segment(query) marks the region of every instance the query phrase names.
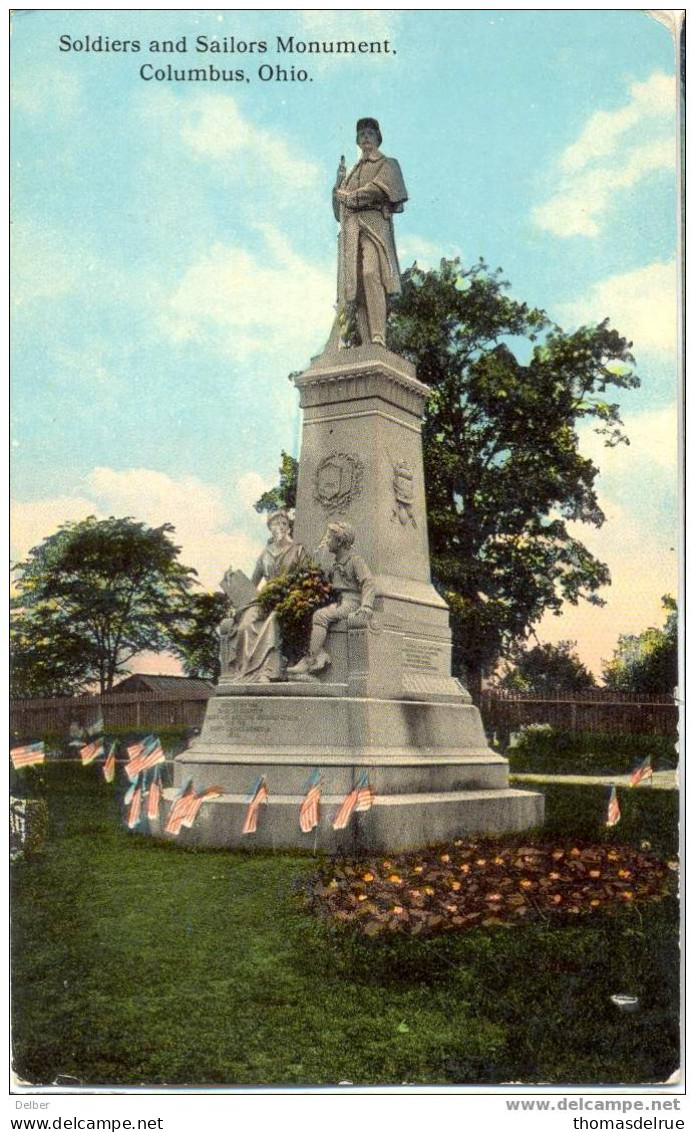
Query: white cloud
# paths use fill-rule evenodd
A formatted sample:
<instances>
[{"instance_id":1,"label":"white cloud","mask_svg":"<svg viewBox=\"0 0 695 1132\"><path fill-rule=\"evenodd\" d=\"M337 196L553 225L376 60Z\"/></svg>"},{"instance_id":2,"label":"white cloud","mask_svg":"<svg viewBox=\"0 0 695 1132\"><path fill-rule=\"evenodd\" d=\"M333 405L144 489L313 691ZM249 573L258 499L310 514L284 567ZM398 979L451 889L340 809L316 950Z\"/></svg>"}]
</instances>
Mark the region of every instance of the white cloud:
<instances>
[{"instance_id":1,"label":"white cloud","mask_svg":"<svg viewBox=\"0 0 695 1132\"><path fill-rule=\"evenodd\" d=\"M580 437L580 448L583 455L593 460L601 470L601 484L610 481L611 493L615 482L628 486L637 482L647 483L650 477L657 476L662 483L668 481L675 491L677 472L677 407L675 402L662 408L638 413L623 414L626 435L630 441L629 446L620 445L610 448L605 447L602 438L587 428Z\"/></svg>"},{"instance_id":2,"label":"white cloud","mask_svg":"<svg viewBox=\"0 0 695 1132\"><path fill-rule=\"evenodd\" d=\"M460 248L450 245L445 245L414 235L406 235L402 238L397 240L397 248L401 269L405 271L415 260L421 269L428 270L439 267L440 259L445 258L462 258L463 254Z\"/></svg>"},{"instance_id":3,"label":"white cloud","mask_svg":"<svg viewBox=\"0 0 695 1132\"><path fill-rule=\"evenodd\" d=\"M315 265L294 253L287 239L270 225L261 227L266 243L266 250L257 256L241 247L218 243L201 259L187 270L171 296L161 322L164 332L175 341L192 340L210 346L238 361L247 362L257 356L280 353L286 358L305 358L325 343L332 323L335 285L332 271Z\"/></svg>"},{"instance_id":4,"label":"white cloud","mask_svg":"<svg viewBox=\"0 0 695 1132\"><path fill-rule=\"evenodd\" d=\"M13 504L11 514L13 555L19 560L24 558L30 548L55 532L62 523L81 520L92 514L99 518L113 515L120 517L130 516L153 527L170 522L174 527L173 541L181 548L180 560L198 571L199 580L204 587L215 590L228 564L250 573L265 538L265 519L260 515L256 517L257 537L253 538L235 526L235 514L218 487L191 476L174 479L164 473L146 468L116 469L98 466L88 475L79 496L58 496ZM247 473L239 483L240 494L234 493L234 505L248 519L251 504L269 485L254 473Z\"/></svg>"},{"instance_id":5,"label":"white cloud","mask_svg":"<svg viewBox=\"0 0 695 1132\"><path fill-rule=\"evenodd\" d=\"M37 65L33 66L29 65L17 70L11 86L11 101L15 109L33 117L41 116L59 121L62 121L74 115L80 107L82 95L82 83L74 72L67 71L64 66Z\"/></svg>"},{"instance_id":6,"label":"white cloud","mask_svg":"<svg viewBox=\"0 0 695 1132\"><path fill-rule=\"evenodd\" d=\"M620 196L655 172L675 169L676 147L675 115L676 107L675 78L656 71L646 82L631 84L629 102L615 111L600 111L591 116L578 137L559 157L557 171L552 175L557 190L542 204L533 209L532 218L538 226L560 237L579 235L596 236L600 233L611 208Z\"/></svg>"},{"instance_id":7,"label":"white cloud","mask_svg":"<svg viewBox=\"0 0 695 1132\"><path fill-rule=\"evenodd\" d=\"M677 342L677 272L675 260L665 262L656 262L630 272L611 276L597 283L588 294L559 308L560 321L573 323L598 322L609 315L613 326L634 343L636 352L664 354L675 361Z\"/></svg>"},{"instance_id":8,"label":"white cloud","mask_svg":"<svg viewBox=\"0 0 695 1132\"><path fill-rule=\"evenodd\" d=\"M242 179L247 183L268 179L286 192L287 186L302 187L306 191L318 184L320 171L316 165L293 151L289 142L278 132L259 127L246 118L231 95L200 93L183 99L167 90L150 92L142 104L142 116L153 121L170 136L178 134L185 146L199 157L224 163L229 176Z\"/></svg>"},{"instance_id":9,"label":"white cloud","mask_svg":"<svg viewBox=\"0 0 695 1132\"><path fill-rule=\"evenodd\" d=\"M76 250L67 233L43 224L18 218L13 221L11 232L12 252L12 298L15 311L37 299L59 297L73 290L78 284L89 264L89 258Z\"/></svg>"}]
</instances>

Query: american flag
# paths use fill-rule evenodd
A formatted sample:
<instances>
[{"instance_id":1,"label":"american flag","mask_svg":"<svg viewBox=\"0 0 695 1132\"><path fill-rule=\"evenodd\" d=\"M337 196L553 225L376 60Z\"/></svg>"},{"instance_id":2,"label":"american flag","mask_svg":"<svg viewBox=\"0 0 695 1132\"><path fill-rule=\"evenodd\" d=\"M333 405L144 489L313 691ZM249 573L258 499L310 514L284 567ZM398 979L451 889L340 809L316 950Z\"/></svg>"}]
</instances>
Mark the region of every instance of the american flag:
<instances>
[{"instance_id":1,"label":"american flag","mask_svg":"<svg viewBox=\"0 0 695 1132\"><path fill-rule=\"evenodd\" d=\"M131 750L137 750L126 765L126 772L133 781L139 773L166 761L166 757L158 737L150 736L141 743L128 748L129 755Z\"/></svg>"},{"instance_id":2,"label":"american flag","mask_svg":"<svg viewBox=\"0 0 695 1132\"><path fill-rule=\"evenodd\" d=\"M145 746L144 742L139 742L130 745L126 748L129 760L131 761L141 754L144 750Z\"/></svg>"},{"instance_id":3,"label":"american flag","mask_svg":"<svg viewBox=\"0 0 695 1132\"><path fill-rule=\"evenodd\" d=\"M348 793L335 814L332 825L334 830L340 830L347 827L354 811L362 812L371 808L374 798L374 792L369 784L367 772L363 772L357 785Z\"/></svg>"},{"instance_id":4,"label":"american flag","mask_svg":"<svg viewBox=\"0 0 695 1132\"><path fill-rule=\"evenodd\" d=\"M355 806L355 812L365 812L371 809L374 802L375 796L374 790L369 783L367 771L362 776L357 787L357 800Z\"/></svg>"},{"instance_id":5,"label":"american flag","mask_svg":"<svg viewBox=\"0 0 695 1132\"><path fill-rule=\"evenodd\" d=\"M128 812L127 823L129 829L135 828L140 821L142 804L142 786L139 784L134 788Z\"/></svg>"},{"instance_id":6,"label":"american flag","mask_svg":"<svg viewBox=\"0 0 695 1132\"><path fill-rule=\"evenodd\" d=\"M609 800L605 824L608 828L614 826L619 822L621 817L617 794L616 787L612 786Z\"/></svg>"},{"instance_id":7,"label":"american flag","mask_svg":"<svg viewBox=\"0 0 695 1132\"><path fill-rule=\"evenodd\" d=\"M198 794L194 795L183 819L181 823L182 827L187 828L191 828L196 818L201 807L204 803L222 795L224 790L218 786L213 786L205 789Z\"/></svg>"},{"instance_id":8,"label":"american flag","mask_svg":"<svg viewBox=\"0 0 695 1132\"><path fill-rule=\"evenodd\" d=\"M299 822L301 831L305 833L311 832L319 823L319 805L321 794L321 771L317 769L313 773L309 780L306 794L300 808Z\"/></svg>"},{"instance_id":9,"label":"american flag","mask_svg":"<svg viewBox=\"0 0 695 1132\"><path fill-rule=\"evenodd\" d=\"M149 788L147 806L147 818L151 821L159 819L159 811L162 791L161 789L160 774L159 770L155 768L153 779Z\"/></svg>"},{"instance_id":10,"label":"american flag","mask_svg":"<svg viewBox=\"0 0 695 1132\"><path fill-rule=\"evenodd\" d=\"M267 803L269 793L265 777L261 777L256 782L249 796L249 803L246 815L242 829L242 834L256 833L257 825L259 809L262 803Z\"/></svg>"},{"instance_id":11,"label":"american flag","mask_svg":"<svg viewBox=\"0 0 695 1132\"><path fill-rule=\"evenodd\" d=\"M83 766L89 765L97 758L104 754L104 749L103 739L100 738L87 744L80 748L80 755Z\"/></svg>"},{"instance_id":12,"label":"american flag","mask_svg":"<svg viewBox=\"0 0 695 1132\"><path fill-rule=\"evenodd\" d=\"M630 779L630 786L635 787L642 781L653 780L653 769L651 763L651 757L647 756L644 760L633 772Z\"/></svg>"},{"instance_id":13,"label":"american flag","mask_svg":"<svg viewBox=\"0 0 695 1132\"><path fill-rule=\"evenodd\" d=\"M44 763L45 757L44 742L36 742L11 749L11 758L14 769L20 769L26 767L40 765Z\"/></svg>"},{"instance_id":14,"label":"american flag","mask_svg":"<svg viewBox=\"0 0 695 1132\"><path fill-rule=\"evenodd\" d=\"M116 753L117 743L113 742L111 746L107 757L102 768L104 778L107 783L113 782L115 776L116 762Z\"/></svg>"},{"instance_id":15,"label":"american flag","mask_svg":"<svg viewBox=\"0 0 695 1132\"><path fill-rule=\"evenodd\" d=\"M189 778L172 803L164 832L178 836L184 819L187 815L189 809L195 797L195 791L192 785L192 779Z\"/></svg>"}]
</instances>

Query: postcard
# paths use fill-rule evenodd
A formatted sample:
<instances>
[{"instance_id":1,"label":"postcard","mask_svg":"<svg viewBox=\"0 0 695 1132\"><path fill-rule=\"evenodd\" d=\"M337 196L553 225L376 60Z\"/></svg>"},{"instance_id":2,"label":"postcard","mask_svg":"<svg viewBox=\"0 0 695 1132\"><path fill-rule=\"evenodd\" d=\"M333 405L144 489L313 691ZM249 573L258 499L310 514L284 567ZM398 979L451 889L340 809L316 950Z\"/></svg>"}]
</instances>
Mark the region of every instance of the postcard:
<instances>
[{"instance_id":1,"label":"postcard","mask_svg":"<svg viewBox=\"0 0 695 1132\"><path fill-rule=\"evenodd\" d=\"M680 13L633 10L40 10L15 11L12 20L12 768L13 1089L18 1105L52 1104L53 1129L62 1098L137 1091L142 1127L157 1127L169 1093L264 1089L462 1091L503 1104L521 1088L573 1092L653 1090L660 1128L677 1127L680 1039L678 704L680 531Z\"/></svg>"}]
</instances>

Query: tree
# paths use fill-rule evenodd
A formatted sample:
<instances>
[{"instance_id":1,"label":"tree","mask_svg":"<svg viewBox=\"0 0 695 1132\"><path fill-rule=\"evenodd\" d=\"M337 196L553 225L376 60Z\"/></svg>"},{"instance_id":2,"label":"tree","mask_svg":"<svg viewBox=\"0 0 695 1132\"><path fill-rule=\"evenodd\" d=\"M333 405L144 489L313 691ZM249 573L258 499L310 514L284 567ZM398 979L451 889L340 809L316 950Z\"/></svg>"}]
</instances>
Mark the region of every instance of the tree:
<instances>
[{"instance_id":1,"label":"tree","mask_svg":"<svg viewBox=\"0 0 695 1132\"><path fill-rule=\"evenodd\" d=\"M16 692L49 694L74 692L97 682L101 692L111 689L115 677L127 671L127 662L142 651L166 651L190 621L190 593L196 572L178 563L179 550L168 537L174 528L168 523L154 530L130 518L98 520L93 517L65 525L30 551L27 560L15 567L17 578L11 613L11 652Z\"/></svg>"},{"instance_id":2,"label":"tree","mask_svg":"<svg viewBox=\"0 0 695 1132\"><path fill-rule=\"evenodd\" d=\"M297 462L293 457L283 450L281 454L281 465L279 469L280 480L277 486L264 493L254 506L257 512L264 513L284 509L294 508L296 504L297 476Z\"/></svg>"},{"instance_id":3,"label":"tree","mask_svg":"<svg viewBox=\"0 0 695 1132\"><path fill-rule=\"evenodd\" d=\"M603 678L607 687L622 691L672 694L679 681L678 670L678 619L677 604L672 595L663 595L662 606L666 613L666 619L662 628L650 627L638 635L626 634L620 636L612 659L603 665Z\"/></svg>"},{"instance_id":4,"label":"tree","mask_svg":"<svg viewBox=\"0 0 695 1132\"><path fill-rule=\"evenodd\" d=\"M576 641L562 640L555 645L549 643L539 644L531 648L517 648L512 652L511 663L506 666L498 685L508 690L533 693L541 697L554 696L560 693L580 692L595 687L595 678L582 662L576 652Z\"/></svg>"},{"instance_id":5,"label":"tree","mask_svg":"<svg viewBox=\"0 0 695 1132\"><path fill-rule=\"evenodd\" d=\"M611 581L608 569L569 531L569 521L599 526L605 521L593 486L599 469L579 451L578 426L593 426L608 446L626 442L618 404L605 398L608 389L624 391L638 386L628 342L605 321L567 333L550 321L545 312L507 296L508 284L482 262L464 270L458 260L442 260L438 270L424 271L415 265L404 274L402 292L389 316L389 347L416 364L419 378L431 387L422 434L433 581L451 608L454 668L476 690L482 674L528 635L547 610L559 615L564 602L604 604L597 591Z\"/></svg>"},{"instance_id":6,"label":"tree","mask_svg":"<svg viewBox=\"0 0 695 1132\"><path fill-rule=\"evenodd\" d=\"M223 592L204 592L189 595L187 617L172 633L171 651L180 659L186 676L216 681L220 674L219 641L217 630L227 611L227 598Z\"/></svg>"}]
</instances>

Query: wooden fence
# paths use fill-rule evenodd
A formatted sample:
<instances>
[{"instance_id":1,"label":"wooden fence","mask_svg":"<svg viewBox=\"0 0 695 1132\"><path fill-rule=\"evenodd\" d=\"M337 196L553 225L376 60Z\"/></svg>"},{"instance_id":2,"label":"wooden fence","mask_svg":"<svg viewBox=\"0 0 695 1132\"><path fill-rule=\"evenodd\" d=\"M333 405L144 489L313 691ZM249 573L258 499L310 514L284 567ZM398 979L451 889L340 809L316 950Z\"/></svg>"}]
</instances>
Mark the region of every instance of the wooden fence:
<instances>
[{"instance_id":1,"label":"wooden fence","mask_svg":"<svg viewBox=\"0 0 695 1132\"><path fill-rule=\"evenodd\" d=\"M207 702L206 698L167 698L161 693L138 692L70 697L23 699L13 699L10 703L10 728L17 738L29 738L51 732L68 735L72 727L82 729L101 724L106 732L114 729L151 730L171 726L202 727Z\"/></svg>"},{"instance_id":2,"label":"wooden fence","mask_svg":"<svg viewBox=\"0 0 695 1132\"><path fill-rule=\"evenodd\" d=\"M676 738L679 711L672 698L662 696L612 692L602 689L580 694L541 699L537 697L489 689L483 692L480 706L485 726L489 730L507 734L531 723L547 723L559 731L665 735ZM207 698L168 699L159 693L138 692L48 699L13 699L10 706L10 726L16 737L30 739L48 732L67 734L76 727L81 729L102 723L105 732L115 728L150 730L169 726L200 727L203 723Z\"/></svg>"},{"instance_id":3,"label":"wooden fence","mask_svg":"<svg viewBox=\"0 0 695 1132\"><path fill-rule=\"evenodd\" d=\"M548 724L558 731L585 732L600 732L616 734L650 734L676 738L678 723L678 708L672 697L651 694L617 693L603 688L584 693L560 695L556 698L546 698L494 689L483 690L480 708L486 728L507 734L529 724Z\"/></svg>"}]
</instances>

